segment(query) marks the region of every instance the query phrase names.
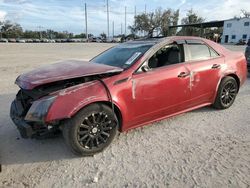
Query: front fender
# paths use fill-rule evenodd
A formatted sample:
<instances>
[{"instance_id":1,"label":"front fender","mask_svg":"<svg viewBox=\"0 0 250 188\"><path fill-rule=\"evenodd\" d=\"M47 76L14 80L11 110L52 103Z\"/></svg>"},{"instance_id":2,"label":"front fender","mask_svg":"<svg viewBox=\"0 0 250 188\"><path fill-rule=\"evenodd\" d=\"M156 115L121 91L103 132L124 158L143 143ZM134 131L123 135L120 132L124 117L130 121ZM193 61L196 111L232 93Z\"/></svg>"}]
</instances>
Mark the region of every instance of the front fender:
<instances>
[{"instance_id":1,"label":"front fender","mask_svg":"<svg viewBox=\"0 0 250 188\"><path fill-rule=\"evenodd\" d=\"M69 118L71 117L81 109L85 106L91 103L102 101L109 101L106 90L105 89L102 84L98 81L92 81L94 82L90 82L82 84L63 90L56 93L57 97L53 104L51 106L47 114L45 121L49 122L57 120Z\"/></svg>"}]
</instances>

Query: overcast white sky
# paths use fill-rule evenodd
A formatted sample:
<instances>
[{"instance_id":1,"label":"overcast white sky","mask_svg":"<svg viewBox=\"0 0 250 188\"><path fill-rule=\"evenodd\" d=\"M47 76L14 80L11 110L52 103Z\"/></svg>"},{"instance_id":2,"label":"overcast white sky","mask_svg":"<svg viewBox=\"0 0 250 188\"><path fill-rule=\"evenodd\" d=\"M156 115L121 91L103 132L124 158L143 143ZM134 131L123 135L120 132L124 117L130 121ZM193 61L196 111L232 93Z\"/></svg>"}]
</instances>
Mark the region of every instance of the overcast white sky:
<instances>
[{"instance_id":1,"label":"overcast white sky","mask_svg":"<svg viewBox=\"0 0 250 188\"><path fill-rule=\"evenodd\" d=\"M85 27L84 18L84 3L87 2L88 12L88 22L89 32L97 35L103 32L107 33L106 1L107 0L0 0L0 20L8 19L21 24L24 29L38 30L38 26L41 26L45 29L51 29L59 31L63 31L66 30L70 32L79 33L84 32ZM112 23L114 20L115 26L115 34L121 34L121 24L123 24L123 30L124 32L125 14L125 5L127 8L127 26L132 24L136 5L137 13L143 12L145 9L145 4L148 13L159 7L165 8L180 9L180 20L184 17L188 10L192 8L199 15L203 17L208 21L217 20L230 19L236 15L240 15L240 10L243 9L250 11L250 0L208 0L206 1L200 0L137 0L109 0L110 10L110 32L112 29Z\"/></svg>"}]
</instances>

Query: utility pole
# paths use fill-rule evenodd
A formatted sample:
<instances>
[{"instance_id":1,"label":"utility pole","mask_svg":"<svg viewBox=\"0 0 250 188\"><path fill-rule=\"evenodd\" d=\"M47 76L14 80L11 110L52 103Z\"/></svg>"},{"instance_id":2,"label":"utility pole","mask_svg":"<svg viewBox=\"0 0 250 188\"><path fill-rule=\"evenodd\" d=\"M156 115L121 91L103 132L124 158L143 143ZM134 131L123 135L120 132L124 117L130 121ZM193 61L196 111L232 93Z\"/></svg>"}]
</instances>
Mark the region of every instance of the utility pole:
<instances>
[{"instance_id":1,"label":"utility pole","mask_svg":"<svg viewBox=\"0 0 250 188\"><path fill-rule=\"evenodd\" d=\"M113 40L114 38L114 20L112 23L113 33L112 31Z\"/></svg>"},{"instance_id":2,"label":"utility pole","mask_svg":"<svg viewBox=\"0 0 250 188\"><path fill-rule=\"evenodd\" d=\"M123 33L122 22L121 25L121 36Z\"/></svg>"},{"instance_id":3,"label":"utility pole","mask_svg":"<svg viewBox=\"0 0 250 188\"><path fill-rule=\"evenodd\" d=\"M136 25L136 20L137 12L136 7L135 5L134 16L134 25ZM134 33L137 34L137 33L138 32Z\"/></svg>"},{"instance_id":4,"label":"utility pole","mask_svg":"<svg viewBox=\"0 0 250 188\"><path fill-rule=\"evenodd\" d=\"M126 31L127 27L126 29L127 25L127 7L125 5L125 37L126 35Z\"/></svg>"},{"instance_id":5,"label":"utility pole","mask_svg":"<svg viewBox=\"0 0 250 188\"><path fill-rule=\"evenodd\" d=\"M147 5L145 3L145 14L147 14ZM143 35L145 36L145 31L143 31Z\"/></svg>"},{"instance_id":6,"label":"utility pole","mask_svg":"<svg viewBox=\"0 0 250 188\"><path fill-rule=\"evenodd\" d=\"M2 39L2 28L4 25L3 21L2 24L0 21L1 26L0 24L0 39Z\"/></svg>"},{"instance_id":7,"label":"utility pole","mask_svg":"<svg viewBox=\"0 0 250 188\"><path fill-rule=\"evenodd\" d=\"M109 4L108 0L107 1L107 38L109 38Z\"/></svg>"},{"instance_id":8,"label":"utility pole","mask_svg":"<svg viewBox=\"0 0 250 188\"><path fill-rule=\"evenodd\" d=\"M85 2L85 33L87 41L88 43L88 29L87 26L88 28L87 19L87 5Z\"/></svg>"},{"instance_id":9,"label":"utility pole","mask_svg":"<svg viewBox=\"0 0 250 188\"><path fill-rule=\"evenodd\" d=\"M43 27L42 26L38 26L39 31L40 35L40 39L42 39L42 34L41 30Z\"/></svg>"}]
</instances>

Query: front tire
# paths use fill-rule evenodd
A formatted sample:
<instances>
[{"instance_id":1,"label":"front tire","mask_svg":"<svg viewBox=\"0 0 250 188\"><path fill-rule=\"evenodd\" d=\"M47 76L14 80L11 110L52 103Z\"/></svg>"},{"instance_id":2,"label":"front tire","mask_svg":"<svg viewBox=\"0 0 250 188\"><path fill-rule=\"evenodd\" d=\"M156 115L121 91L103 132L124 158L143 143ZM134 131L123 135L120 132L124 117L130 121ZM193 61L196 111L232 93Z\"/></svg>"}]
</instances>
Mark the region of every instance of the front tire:
<instances>
[{"instance_id":1,"label":"front tire","mask_svg":"<svg viewBox=\"0 0 250 188\"><path fill-rule=\"evenodd\" d=\"M66 121L63 126L63 135L67 145L68 145L75 154L82 156L90 156L102 151L111 143L115 136L117 132L118 128L118 123L116 115L112 111L107 105L103 104L93 104L84 108L80 111L72 118Z\"/></svg>"},{"instance_id":2,"label":"front tire","mask_svg":"<svg viewBox=\"0 0 250 188\"><path fill-rule=\"evenodd\" d=\"M216 98L214 103L213 106L214 107L217 109L226 109L230 107L234 102L238 92L239 87L237 82L236 81L233 77L228 76L224 78L223 78L218 89Z\"/></svg>"}]
</instances>

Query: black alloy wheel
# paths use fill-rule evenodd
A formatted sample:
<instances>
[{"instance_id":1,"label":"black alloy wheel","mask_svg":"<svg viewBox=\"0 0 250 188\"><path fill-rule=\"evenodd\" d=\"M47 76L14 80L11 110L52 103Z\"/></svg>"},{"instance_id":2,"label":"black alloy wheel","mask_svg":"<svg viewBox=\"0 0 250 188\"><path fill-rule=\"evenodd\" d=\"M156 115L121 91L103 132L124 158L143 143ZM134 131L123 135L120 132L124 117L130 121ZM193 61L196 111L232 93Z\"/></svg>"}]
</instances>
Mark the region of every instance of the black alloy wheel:
<instances>
[{"instance_id":1,"label":"black alloy wheel","mask_svg":"<svg viewBox=\"0 0 250 188\"><path fill-rule=\"evenodd\" d=\"M235 99L237 94L237 89L238 91L237 87L239 87L236 85L238 84L233 81L228 81L224 86L222 89L221 97L221 101L224 105L225 106L230 106L231 104Z\"/></svg>"},{"instance_id":2,"label":"black alloy wheel","mask_svg":"<svg viewBox=\"0 0 250 188\"><path fill-rule=\"evenodd\" d=\"M233 77L229 76L226 77L222 79L218 89L216 98L214 103L213 106L214 107L218 109L226 109L230 107L234 102L238 93L239 87L239 86L237 82Z\"/></svg>"},{"instance_id":3,"label":"black alloy wheel","mask_svg":"<svg viewBox=\"0 0 250 188\"><path fill-rule=\"evenodd\" d=\"M70 119L66 120L63 126L63 135L67 144L75 154L83 156L87 156L96 154L96 153L100 152L104 149L111 143L115 136L118 130L119 122L117 119L116 114L114 114L110 107L104 104L100 104L96 103L98 104L93 104L86 107L79 111L75 116Z\"/></svg>"},{"instance_id":4,"label":"black alloy wheel","mask_svg":"<svg viewBox=\"0 0 250 188\"><path fill-rule=\"evenodd\" d=\"M100 147L107 142L109 137L110 137L112 131L115 127L114 128L114 123L112 123L112 118L111 118L104 112L101 112L97 113L93 113L84 119L84 120L80 126L79 125L77 139L78 141L84 148L89 149L96 148Z\"/></svg>"}]
</instances>

